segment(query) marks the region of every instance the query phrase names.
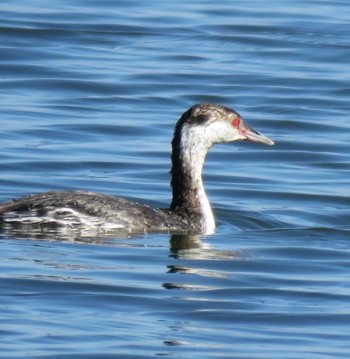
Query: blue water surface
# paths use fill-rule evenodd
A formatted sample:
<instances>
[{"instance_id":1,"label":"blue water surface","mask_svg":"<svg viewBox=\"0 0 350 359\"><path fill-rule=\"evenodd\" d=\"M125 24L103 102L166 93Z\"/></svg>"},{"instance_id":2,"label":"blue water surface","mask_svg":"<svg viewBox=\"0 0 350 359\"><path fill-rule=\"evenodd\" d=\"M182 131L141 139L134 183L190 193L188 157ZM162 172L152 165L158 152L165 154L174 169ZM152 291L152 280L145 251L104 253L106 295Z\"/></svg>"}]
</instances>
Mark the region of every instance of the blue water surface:
<instances>
[{"instance_id":1,"label":"blue water surface","mask_svg":"<svg viewBox=\"0 0 350 359\"><path fill-rule=\"evenodd\" d=\"M350 5L347 0L269 1L160 1L4 0L0 5L0 201L32 193L62 189L95 191L137 200L155 206L166 207L170 201L170 142L175 122L193 103L216 102L235 108L250 125L273 139L277 144L273 147L242 143L218 145L208 154L204 174L205 185L217 220L217 232L210 236L196 237L161 234L87 238L53 237L48 234L35 238L4 233L0 234L0 357L5 358L311 358L348 358L350 350L350 105Z\"/></svg>"}]
</instances>

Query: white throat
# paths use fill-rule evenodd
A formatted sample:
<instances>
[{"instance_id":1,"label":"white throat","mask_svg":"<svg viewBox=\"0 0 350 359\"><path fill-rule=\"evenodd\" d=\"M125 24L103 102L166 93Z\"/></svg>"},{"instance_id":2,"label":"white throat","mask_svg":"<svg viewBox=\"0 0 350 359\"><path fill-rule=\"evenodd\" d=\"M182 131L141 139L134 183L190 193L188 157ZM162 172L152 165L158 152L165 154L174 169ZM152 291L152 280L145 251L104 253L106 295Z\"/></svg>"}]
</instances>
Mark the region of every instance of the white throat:
<instances>
[{"instance_id":1,"label":"white throat","mask_svg":"<svg viewBox=\"0 0 350 359\"><path fill-rule=\"evenodd\" d=\"M182 130L181 143L181 150L180 154L182 161L182 165L184 173L189 181L190 190L189 195L195 198L190 198L188 203L195 203L197 207L196 209L200 214L200 225L204 233L208 234L214 232L215 228L215 222L211 207L204 188L202 178L202 170L206 154L208 150L211 146L208 142L203 140L205 136L205 128L198 126L189 128L188 126L184 126Z\"/></svg>"}]
</instances>

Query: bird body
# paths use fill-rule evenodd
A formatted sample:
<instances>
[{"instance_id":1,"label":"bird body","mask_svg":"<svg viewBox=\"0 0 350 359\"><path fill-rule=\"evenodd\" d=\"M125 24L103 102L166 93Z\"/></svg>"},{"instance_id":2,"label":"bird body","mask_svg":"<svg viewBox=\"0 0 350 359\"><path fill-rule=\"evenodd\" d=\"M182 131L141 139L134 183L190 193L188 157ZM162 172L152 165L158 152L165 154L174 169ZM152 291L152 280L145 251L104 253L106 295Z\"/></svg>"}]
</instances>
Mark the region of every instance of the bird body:
<instances>
[{"instance_id":1,"label":"bird body","mask_svg":"<svg viewBox=\"0 0 350 359\"><path fill-rule=\"evenodd\" d=\"M169 209L153 209L148 206L117 197L90 192L76 191L58 191L32 195L0 204L0 222L7 225L20 226L44 226L78 228L97 228L101 230L121 230L131 232L151 232L166 231L170 232L213 233L215 229L215 220L202 182L202 170L207 152L216 143L230 142L242 140L248 140L269 145L274 145L271 140L250 128L243 120L238 113L227 107L215 104L199 104L192 107L182 115L176 125L172 142L172 166L171 173L172 201Z\"/></svg>"}]
</instances>

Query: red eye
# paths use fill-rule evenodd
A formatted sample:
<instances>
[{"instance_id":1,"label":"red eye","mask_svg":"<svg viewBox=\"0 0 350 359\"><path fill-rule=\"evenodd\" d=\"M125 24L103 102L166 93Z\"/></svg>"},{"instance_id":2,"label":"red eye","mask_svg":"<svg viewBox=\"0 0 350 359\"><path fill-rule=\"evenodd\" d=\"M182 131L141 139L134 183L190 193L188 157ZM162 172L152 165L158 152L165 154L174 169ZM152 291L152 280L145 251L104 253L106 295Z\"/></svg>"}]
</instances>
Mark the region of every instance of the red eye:
<instances>
[{"instance_id":1,"label":"red eye","mask_svg":"<svg viewBox=\"0 0 350 359\"><path fill-rule=\"evenodd\" d=\"M238 118L234 118L231 122L232 126L238 129L240 125L240 120Z\"/></svg>"}]
</instances>

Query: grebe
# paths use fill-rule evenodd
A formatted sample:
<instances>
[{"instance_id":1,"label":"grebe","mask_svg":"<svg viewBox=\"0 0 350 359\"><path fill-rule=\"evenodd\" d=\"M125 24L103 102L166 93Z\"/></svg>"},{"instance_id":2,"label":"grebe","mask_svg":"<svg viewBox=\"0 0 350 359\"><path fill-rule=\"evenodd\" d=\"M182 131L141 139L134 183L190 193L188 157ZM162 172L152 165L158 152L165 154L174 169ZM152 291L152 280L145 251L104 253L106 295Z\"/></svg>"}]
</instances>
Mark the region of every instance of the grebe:
<instances>
[{"instance_id":1,"label":"grebe","mask_svg":"<svg viewBox=\"0 0 350 359\"><path fill-rule=\"evenodd\" d=\"M207 234L213 233L215 229L215 223L213 215L202 181L202 169L206 154L210 147L218 143L248 140L268 145L275 144L270 139L255 131L247 125L238 113L227 107L216 104L197 104L184 113L178 121L175 127L172 143L172 166L171 173L172 201L169 209L153 209L145 205L120 198L91 192L75 191L58 191L36 194L0 204L0 221L7 226L12 226L28 228L33 225L43 227L94 228L102 231L117 230L123 230L129 232L150 232L165 231L173 233L180 232Z\"/></svg>"}]
</instances>

